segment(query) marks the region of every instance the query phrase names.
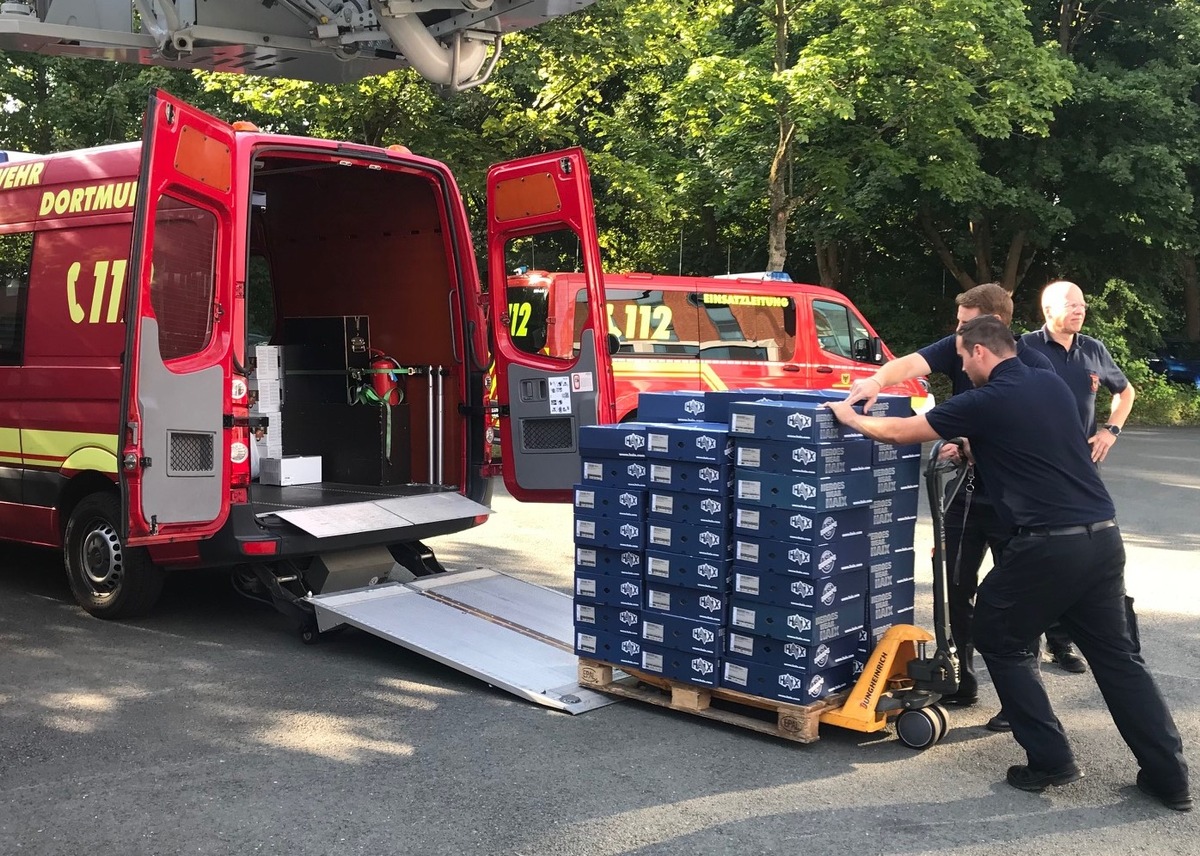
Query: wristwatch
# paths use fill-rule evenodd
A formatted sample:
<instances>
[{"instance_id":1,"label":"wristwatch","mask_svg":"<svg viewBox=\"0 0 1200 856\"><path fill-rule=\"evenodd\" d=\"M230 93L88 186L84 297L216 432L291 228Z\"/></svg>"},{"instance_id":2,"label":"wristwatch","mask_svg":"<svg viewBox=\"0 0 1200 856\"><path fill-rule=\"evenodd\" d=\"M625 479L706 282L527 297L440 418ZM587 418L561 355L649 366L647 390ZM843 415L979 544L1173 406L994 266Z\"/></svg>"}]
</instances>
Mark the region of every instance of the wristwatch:
<instances>
[{"instance_id":1,"label":"wristwatch","mask_svg":"<svg viewBox=\"0 0 1200 856\"><path fill-rule=\"evenodd\" d=\"M1114 437L1120 436L1122 430L1120 426L1112 423L1106 423L1103 427L1109 431Z\"/></svg>"}]
</instances>

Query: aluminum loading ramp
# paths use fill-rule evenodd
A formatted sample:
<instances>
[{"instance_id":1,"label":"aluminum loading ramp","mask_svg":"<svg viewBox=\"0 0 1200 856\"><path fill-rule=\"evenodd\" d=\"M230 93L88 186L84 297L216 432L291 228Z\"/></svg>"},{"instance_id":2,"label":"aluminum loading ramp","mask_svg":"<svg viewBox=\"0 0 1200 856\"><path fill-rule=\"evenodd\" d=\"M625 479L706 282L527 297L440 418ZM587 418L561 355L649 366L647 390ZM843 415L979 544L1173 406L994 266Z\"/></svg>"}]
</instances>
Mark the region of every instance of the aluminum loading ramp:
<instances>
[{"instance_id":1,"label":"aluminum loading ramp","mask_svg":"<svg viewBox=\"0 0 1200 856\"><path fill-rule=\"evenodd\" d=\"M573 650L572 599L565 595L488 569L440 574L406 583L390 582L368 588L308 597L315 609L318 628L323 631L346 623L541 705L578 715L620 700L579 686L577 680L578 662Z\"/></svg>"}]
</instances>

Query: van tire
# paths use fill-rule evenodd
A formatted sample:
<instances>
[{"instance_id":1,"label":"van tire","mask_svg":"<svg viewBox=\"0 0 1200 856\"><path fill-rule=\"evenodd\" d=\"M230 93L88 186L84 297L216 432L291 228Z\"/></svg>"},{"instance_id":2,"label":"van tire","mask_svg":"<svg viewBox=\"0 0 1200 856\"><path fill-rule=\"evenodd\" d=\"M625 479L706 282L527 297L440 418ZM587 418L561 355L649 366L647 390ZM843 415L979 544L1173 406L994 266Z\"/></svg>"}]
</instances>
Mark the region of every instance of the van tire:
<instances>
[{"instance_id":1,"label":"van tire","mask_svg":"<svg viewBox=\"0 0 1200 856\"><path fill-rule=\"evenodd\" d=\"M152 562L144 549L125 547L120 534L120 500L112 493L97 493L86 496L72 510L64 534L64 562L71 590L78 603L93 616L104 619L127 618L145 614L153 607L162 591L164 575Z\"/></svg>"}]
</instances>

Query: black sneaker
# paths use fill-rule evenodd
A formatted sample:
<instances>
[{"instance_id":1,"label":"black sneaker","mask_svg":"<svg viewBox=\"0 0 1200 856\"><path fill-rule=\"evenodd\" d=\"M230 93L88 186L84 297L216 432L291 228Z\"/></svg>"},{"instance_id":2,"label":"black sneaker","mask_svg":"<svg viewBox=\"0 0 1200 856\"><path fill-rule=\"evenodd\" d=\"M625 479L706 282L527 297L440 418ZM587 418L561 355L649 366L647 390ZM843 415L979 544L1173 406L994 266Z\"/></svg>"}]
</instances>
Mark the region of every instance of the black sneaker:
<instances>
[{"instance_id":1,"label":"black sneaker","mask_svg":"<svg viewBox=\"0 0 1200 856\"><path fill-rule=\"evenodd\" d=\"M1057 771L1048 771L1040 770L1024 765L1018 765L1012 766L1008 769L1006 779L1011 786L1024 791L1037 792L1043 791L1048 786L1060 786L1083 779L1083 774L1074 763Z\"/></svg>"},{"instance_id":2,"label":"black sneaker","mask_svg":"<svg viewBox=\"0 0 1200 856\"><path fill-rule=\"evenodd\" d=\"M959 690L958 692L948 695L941 696L940 703L947 706L965 707L969 707L978 703L978 697L977 692L966 692Z\"/></svg>"},{"instance_id":3,"label":"black sneaker","mask_svg":"<svg viewBox=\"0 0 1200 856\"><path fill-rule=\"evenodd\" d=\"M986 729L996 732L1011 732L1012 729L1011 725L1005 716L1002 709L985 724Z\"/></svg>"},{"instance_id":4,"label":"black sneaker","mask_svg":"<svg viewBox=\"0 0 1200 856\"><path fill-rule=\"evenodd\" d=\"M1087 666L1085 660L1077 654L1071 646L1067 646L1057 650L1050 651L1050 659L1064 670L1070 673L1081 674L1087 672Z\"/></svg>"},{"instance_id":5,"label":"black sneaker","mask_svg":"<svg viewBox=\"0 0 1200 856\"><path fill-rule=\"evenodd\" d=\"M1158 800L1167 808L1181 812L1190 812L1193 807L1193 798L1186 789L1175 793L1167 794L1154 787L1150 782L1144 771L1139 771L1136 782L1138 788L1145 794Z\"/></svg>"}]
</instances>

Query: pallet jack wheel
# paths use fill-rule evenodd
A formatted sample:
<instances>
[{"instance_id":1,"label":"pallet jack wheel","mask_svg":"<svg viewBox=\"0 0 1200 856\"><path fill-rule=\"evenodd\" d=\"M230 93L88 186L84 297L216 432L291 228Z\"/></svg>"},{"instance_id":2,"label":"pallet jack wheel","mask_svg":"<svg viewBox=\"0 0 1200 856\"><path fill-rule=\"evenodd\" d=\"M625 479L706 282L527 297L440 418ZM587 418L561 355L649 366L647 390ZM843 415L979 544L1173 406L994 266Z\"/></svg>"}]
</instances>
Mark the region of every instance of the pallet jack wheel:
<instances>
[{"instance_id":1,"label":"pallet jack wheel","mask_svg":"<svg viewBox=\"0 0 1200 856\"><path fill-rule=\"evenodd\" d=\"M947 710L942 704L934 704L929 708L940 721L940 727L937 740L939 741L949 732L949 715Z\"/></svg>"},{"instance_id":2,"label":"pallet jack wheel","mask_svg":"<svg viewBox=\"0 0 1200 856\"><path fill-rule=\"evenodd\" d=\"M899 740L906 746L913 749L924 750L935 744L941 735L941 718L927 708L905 710L896 720L896 729Z\"/></svg>"}]
</instances>

